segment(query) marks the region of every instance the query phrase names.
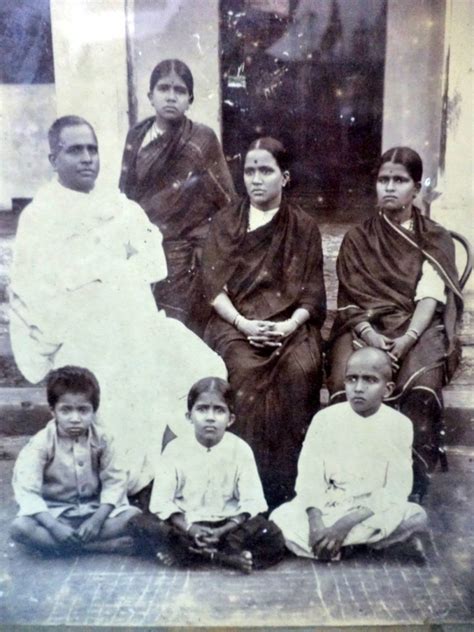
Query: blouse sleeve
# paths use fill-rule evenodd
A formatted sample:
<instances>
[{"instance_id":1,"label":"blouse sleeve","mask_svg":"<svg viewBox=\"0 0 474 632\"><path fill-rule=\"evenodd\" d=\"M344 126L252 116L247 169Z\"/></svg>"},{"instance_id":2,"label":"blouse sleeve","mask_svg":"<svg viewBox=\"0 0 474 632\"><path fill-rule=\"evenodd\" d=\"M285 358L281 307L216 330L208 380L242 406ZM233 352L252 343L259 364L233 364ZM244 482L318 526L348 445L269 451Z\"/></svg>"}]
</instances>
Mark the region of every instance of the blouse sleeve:
<instances>
[{"instance_id":1,"label":"blouse sleeve","mask_svg":"<svg viewBox=\"0 0 474 632\"><path fill-rule=\"evenodd\" d=\"M446 291L444 282L429 262L426 259L423 263L421 276L416 287L415 302L419 301L425 298L432 298L442 304L446 304Z\"/></svg>"}]
</instances>

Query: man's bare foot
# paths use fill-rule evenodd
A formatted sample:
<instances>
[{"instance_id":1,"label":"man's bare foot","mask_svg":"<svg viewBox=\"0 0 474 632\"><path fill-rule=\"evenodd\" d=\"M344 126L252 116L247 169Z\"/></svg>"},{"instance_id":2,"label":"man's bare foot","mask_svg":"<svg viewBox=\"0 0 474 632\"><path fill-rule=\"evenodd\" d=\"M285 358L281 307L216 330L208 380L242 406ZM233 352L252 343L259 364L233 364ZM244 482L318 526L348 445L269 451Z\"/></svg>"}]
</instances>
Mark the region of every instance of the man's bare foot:
<instances>
[{"instance_id":1,"label":"man's bare foot","mask_svg":"<svg viewBox=\"0 0 474 632\"><path fill-rule=\"evenodd\" d=\"M164 566L169 567L173 567L176 563L176 559L171 553L164 551L157 551L155 556L157 561Z\"/></svg>"},{"instance_id":2,"label":"man's bare foot","mask_svg":"<svg viewBox=\"0 0 474 632\"><path fill-rule=\"evenodd\" d=\"M248 574L252 572L253 568L253 560L252 553L246 550L238 554L230 554L220 553L216 554L215 561L229 567L236 568L241 571Z\"/></svg>"}]
</instances>

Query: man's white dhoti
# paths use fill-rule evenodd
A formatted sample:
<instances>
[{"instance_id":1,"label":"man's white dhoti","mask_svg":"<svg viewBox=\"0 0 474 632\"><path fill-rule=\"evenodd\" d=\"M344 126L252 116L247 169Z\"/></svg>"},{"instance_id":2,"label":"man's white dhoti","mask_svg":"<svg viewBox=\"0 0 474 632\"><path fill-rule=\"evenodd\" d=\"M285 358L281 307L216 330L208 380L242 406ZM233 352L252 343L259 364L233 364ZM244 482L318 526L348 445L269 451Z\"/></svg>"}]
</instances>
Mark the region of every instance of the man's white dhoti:
<instances>
[{"instance_id":1,"label":"man's white dhoti","mask_svg":"<svg viewBox=\"0 0 474 632\"><path fill-rule=\"evenodd\" d=\"M186 394L193 382L207 375L227 376L222 360L180 322L173 321L157 311L150 284L167 276L160 232L147 218L142 209L117 191L97 187L88 194L66 188L55 181L43 187L21 215L15 245L11 279L11 319L10 330L13 352L18 367L29 382L36 383L42 380L50 370L71 363L92 370L100 382L101 398L98 420L113 437L130 474L129 492L137 491L152 479L144 458L149 454L152 462L160 449L164 430L167 423L177 435L185 431ZM181 426L175 422L181 415L184 421Z\"/></svg>"}]
</instances>

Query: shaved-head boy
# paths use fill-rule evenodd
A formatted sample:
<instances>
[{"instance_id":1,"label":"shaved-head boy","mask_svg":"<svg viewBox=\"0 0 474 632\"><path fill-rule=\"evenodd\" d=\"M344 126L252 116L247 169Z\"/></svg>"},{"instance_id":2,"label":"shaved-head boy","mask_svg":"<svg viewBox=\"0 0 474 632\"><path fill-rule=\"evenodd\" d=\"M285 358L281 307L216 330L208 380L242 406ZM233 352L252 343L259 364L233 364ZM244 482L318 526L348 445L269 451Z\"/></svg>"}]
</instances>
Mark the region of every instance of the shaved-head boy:
<instances>
[{"instance_id":1,"label":"shaved-head boy","mask_svg":"<svg viewBox=\"0 0 474 632\"><path fill-rule=\"evenodd\" d=\"M347 401L322 410L315 416L308 431L299 460L295 499L274 511L270 517L283 531L287 547L298 555L326 561L339 559L344 546L365 544L374 549L382 549L405 542L405 552L414 556L418 562L424 560L422 544L417 534L426 529L426 514L421 507L407 500L412 484L412 450L413 432L411 421L407 417L383 403L393 390L391 363L386 353L378 349L365 347L350 355L346 368L345 385Z\"/></svg>"}]
</instances>

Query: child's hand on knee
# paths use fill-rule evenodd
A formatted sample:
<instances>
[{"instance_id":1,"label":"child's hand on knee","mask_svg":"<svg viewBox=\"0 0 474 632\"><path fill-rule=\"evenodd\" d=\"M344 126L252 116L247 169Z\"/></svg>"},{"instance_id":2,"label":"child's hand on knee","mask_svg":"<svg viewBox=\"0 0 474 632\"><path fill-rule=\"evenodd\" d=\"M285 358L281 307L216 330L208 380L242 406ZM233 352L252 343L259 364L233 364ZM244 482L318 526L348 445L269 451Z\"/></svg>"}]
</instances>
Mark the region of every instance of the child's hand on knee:
<instances>
[{"instance_id":1,"label":"child's hand on knee","mask_svg":"<svg viewBox=\"0 0 474 632\"><path fill-rule=\"evenodd\" d=\"M215 547L219 543L222 538L229 531L224 527L217 528L211 528L211 531L204 539L208 547Z\"/></svg>"},{"instance_id":2,"label":"child's hand on knee","mask_svg":"<svg viewBox=\"0 0 474 632\"><path fill-rule=\"evenodd\" d=\"M318 528L310 528L309 537L309 545L314 554L316 555L321 542L323 541L326 536L327 532L327 528L322 526Z\"/></svg>"},{"instance_id":3,"label":"child's hand on knee","mask_svg":"<svg viewBox=\"0 0 474 632\"><path fill-rule=\"evenodd\" d=\"M193 541L195 546L199 548L205 548L210 546L210 544L216 543L218 539L214 542L215 539L214 530L210 527L205 526L195 523L188 529L188 534Z\"/></svg>"},{"instance_id":4,"label":"child's hand on knee","mask_svg":"<svg viewBox=\"0 0 474 632\"><path fill-rule=\"evenodd\" d=\"M314 554L318 559L325 560L330 560L338 556L341 547L350 529L336 523L336 525L315 531L310 531L310 545Z\"/></svg>"},{"instance_id":5,"label":"child's hand on knee","mask_svg":"<svg viewBox=\"0 0 474 632\"><path fill-rule=\"evenodd\" d=\"M77 533L70 525L64 524L57 520L55 524L51 528L51 532L53 536L59 543L64 544L80 544L81 540Z\"/></svg>"},{"instance_id":6,"label":"child's hand on knee","mask_svg":"<svg viewBox=\"0 0 474 632\"><path fill-rule=\"evenodd\" d=\"M86 543L97 539L99 535L102 525L102 523L95 519L95 516L91 516L81 524L77 531L77 536L81 542Z\"/></svg>"}]
</instances>

